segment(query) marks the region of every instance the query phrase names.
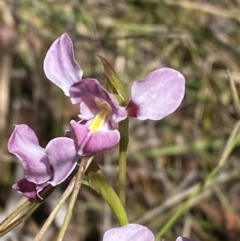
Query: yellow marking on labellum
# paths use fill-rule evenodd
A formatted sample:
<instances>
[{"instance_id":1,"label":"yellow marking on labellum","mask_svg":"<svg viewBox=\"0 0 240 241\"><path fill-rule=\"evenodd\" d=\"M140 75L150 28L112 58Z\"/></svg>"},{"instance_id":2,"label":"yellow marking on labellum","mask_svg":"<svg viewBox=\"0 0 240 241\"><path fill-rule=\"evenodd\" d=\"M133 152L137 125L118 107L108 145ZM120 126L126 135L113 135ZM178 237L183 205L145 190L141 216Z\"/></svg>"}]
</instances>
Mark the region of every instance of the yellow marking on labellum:
<instances>
[{"instance_id":1,"label":"yellow marking on labellum","mask_svg":"<svg viewBox=\"0 0 240 241\"><path fill-rule=\"evenodd\" d=\"M99 110L99 113L96 115L94 119L89 126L89 130L95 132L100 131L104 123L108 117L112 110L111 106L104 100L97 98L95 98L95 102Z\"/></svg>"},{"instance_id":2,"label":"yellow marking on labellum","mask_svg":"<svg viewBox=\"0 0 240 241\"><path fill-rule=\"evenodd\" d=\"M101 110L95 117L94 119L89 126L89 130L95 132L99 131L103 125L109 113L109 112L105 110Z\"/></svg>"}]
</instances>

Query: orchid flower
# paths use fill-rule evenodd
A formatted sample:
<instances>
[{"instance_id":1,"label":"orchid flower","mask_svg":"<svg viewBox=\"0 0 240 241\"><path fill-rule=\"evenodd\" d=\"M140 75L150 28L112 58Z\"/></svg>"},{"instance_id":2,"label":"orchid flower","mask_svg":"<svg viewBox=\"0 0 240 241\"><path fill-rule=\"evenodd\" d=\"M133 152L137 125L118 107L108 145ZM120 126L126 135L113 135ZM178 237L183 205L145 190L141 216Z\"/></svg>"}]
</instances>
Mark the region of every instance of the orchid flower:
<instances>
[{"instance_id":1,"label":"orchid flower","mask_svg":"<svg viewBox=\"0 0 240 241\"><path fill-rule=\"evenodd\" d=\"M144 226L137 224L135 224L131 223L133 224L128 224L122 227L119 227L111 229L105 232L104 236L103 237L103 241L150 241L154 241L155 239L153 234L149 229ZM195 240L191 239L183 237L178 237L176 241L193 241Z\"/></svg>"},{"instance_id":2,"label":"orchid flower","mask_svg":"<svg viewBox=\"0 0 240 241\"><path fill-rule=\"evenodd\" d=\"M103 241L133 241L131 240L138 241L154 241L154 236L152 232L147 228L144 226L137 224L130 223L132 224L128 224L122 227L118 227L110 229L111 230L106 231L103 237Z\"/></svg>"},{"instance_id":3,"label":"orchid flower","mask_svg":"<svg viewBox=\"0 0 240 241\"><path fill-rule=\"evenodd\" d=\"M68 34L64 34L54 42L47 53L44 62L44 70L47 78L63 90L66 96L70 97L72 104L80 104L80 115L81 121L77 122L73 120L70 123L77 141L78 151L78 155L91 155L111 148L117 144L120 139L120 135L117 129L117 124L128 117L134 117L141 120L149 119L152 120L159 120L175 111L180 104L183 98L185 89L185 77L179 72L170 68L161 68L154 71L144 78L133 83L130 101L126 107L121 107L113 94L107 92L100 84L97 80L92 78L82 79L83 73L82 69L77 63L74 57L73 44Z\"/></svg>"},{"instance_id":4,"label":"orchid flower","mask_svg":"<svg viewBox=\"0 0 240 241\"><path fill-rule=\"evenodd\" d=\"M71 174L77 163L78 157L75 145L74 140L66 137L60 137L52 139L47 145L45 149L40 146L38 139L33 130L26 125L22 124L23 125L16 125L14 131L11 136L8 143L8 148L9 152L15 155L20 160L24 170L25 177L13 185L13 189L21 193L28 198L33 199L44 199L40 196L40 192L48 185L56 186L62 182Z\"/></svg>"}]
</instances>

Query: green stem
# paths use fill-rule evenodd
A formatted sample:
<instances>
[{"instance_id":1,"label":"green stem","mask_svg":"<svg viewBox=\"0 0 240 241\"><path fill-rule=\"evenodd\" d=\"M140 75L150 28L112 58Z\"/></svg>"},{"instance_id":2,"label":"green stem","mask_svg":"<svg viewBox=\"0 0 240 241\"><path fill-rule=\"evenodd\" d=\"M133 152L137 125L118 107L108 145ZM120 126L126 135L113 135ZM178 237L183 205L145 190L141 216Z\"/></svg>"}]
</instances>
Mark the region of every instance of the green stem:
<instances>
[{"instance_id":1,"label":"green stem","mask_svg":"<svg viewBox=\"0 0 240 241\"><path fill-rule=\"evenodd\" d=\"M83 157L80 163L79 169L77 173L70 201L67 212L60 231L58 235L57 241L62 241L62 240L64 236L72 215L72 211L74 207L79 191L81 187L82 179L83 181L84 174L91 162L93 158L94 157Z\"/></svg>"},{"instance_id":2,"label":"green stem","mask_svg":"<svg viewBox=\"0 0 240 241\"><path fill-rule=\"evenodd\" d=\"M119 197L121 201L123 206L125 207L126 197L126 161L127 163L126 155L128 144L129 139L129 135L128 118L119 123L119 130L121 138L120 140L119 149Z\"/></svg>"}]
</instances>

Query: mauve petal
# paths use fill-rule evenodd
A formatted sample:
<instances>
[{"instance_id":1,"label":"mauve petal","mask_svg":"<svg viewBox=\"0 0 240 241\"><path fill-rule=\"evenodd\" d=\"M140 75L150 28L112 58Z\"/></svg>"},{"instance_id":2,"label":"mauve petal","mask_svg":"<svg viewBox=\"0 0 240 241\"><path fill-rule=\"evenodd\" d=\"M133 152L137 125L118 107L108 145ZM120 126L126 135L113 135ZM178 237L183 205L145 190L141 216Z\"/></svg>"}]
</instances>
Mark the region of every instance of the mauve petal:
<instances>
[{"instance_id":1,"label":"mauve petal","mask_svg":"<svg viewBox=\"0 0 240 241\"><path fill-rule=\"evenodd\" d=\"M81 156L83 155L83 151L82 147L84 146L84 142L86 138L89 133L88 126L85 124L80 124L74 120L71 120L70 123L71 126L74 134L74 136L77 142L78 151L78 155Z\"/></svg>"},{"instance_id":2,"label":"mauve petal","mask_svg":"<svg viewBox=\"0 0 240 241\"><path fill-rule=\"evenodd\" d=\"M92 79L88 78L90 79L84 79L80 82L73 84L70 89L70 97L73 104L75 104L85 102L86 106L89 107L90 111L95 112L96 110L92 102L96 100L96 98L106 101L111 107L112 109L112 115L114 122L118 122L126 118L127 116L127 112L125 108L119 106L118 102L104 89L96 79ZM94 108L92 111L90 108ZM86 113L86 108L85 111Z\"/></svg>"},{"instance_id":3,"label":"mauve petal","mask_svg":"<svg viewBox=\"0 0 240 241\"><path fill-rule=\"evenodd\" d=\"M69 90L71 85L76 82L81 81L83 73L82 69L80 67L75 60L73 48L73 44L69 36L65 32L59 39L55 40L50 48L47 53L44 62L44 71L48 79L50 80L64 91L65 95L69 97Z\"/></svg>"},{"instance_id":4,"label":"mauve petal","mask_svg":"<svg viewBox=\"0 0 240 241\"><path fill-rule=\"evenodd\" d=\"M18 192L22 194L26 197L30 199L40 200L44 200L43 199L40 195L39 192L41 192L45 187L49 185L48 183L38 184L34 184L36 183L31 182L24 178L20 180L12 186L13 189Z\"/></svg>"},{"instance_id":5,"label":"mauve petal","mask_svg":"<svg viewBox=\"0 0 240 241\"><path fill-rule=\"evenodd\" d=\"M105 232L103 239L103 241L154 241L154 236L152 232L144 226L137 224L129 224L122 227L114 228L109 230Z\"/></svg>"},{"instance_id":6,"label":"mauve petal","mask_svg":"<svg viewBox=\"0 0 240 241\"><path fill-rule=\"evenodd\" d=\"M105 130L97 132L92 132L88 130L88 126L84 124L80 124L75 121L71 121L70 123L73 130L74 131L77 142L78 149L78 154L84 156L88 156L96 154L103 151L111 149L113 147L119 143L120 137L118 130Z\"/></svg>"},{"instance_id":7,"label":"mauve petal","mask_svg":"<svg viewBox=\"0 0 240 241\"><path fill-rule=\"evenodd\" d=\"M129 115L137 118L141 120L149 119L154 120L159 120L175 111L181 103L184 96L185 88L185 78L181 73L176 70L169 68L162 68L156 70L152 72L146 77L140 80L134 82L131 93L131 100L127 108Z\"/></svg>"},{"instance_id":8,"label":"mauve petal","mask_svg":"<svg viewBox=\"0 0 240 241\"><path fill-rule=\"evenodd\" d=\"M72 85L70 89L70 97L73 104L75 104L87 101L90 99L92 99L97 98L102 99L109 103L111 105L112 105L112 101L109 94L108 93L100 84L96 79L92 79L88 78L89 79L84 79L80 82L78 82ZM116 107L114 106L113 106L114 108Z\"/></svg>"},{"instance_id":9,"label":"mauve petal","mask_svg":"<svg viewBox=\"0 0 240 241\"><path fill-rule=\"evenodd\" d=\"M52 166L53 170L53 178L49 183L53 186L55 186L64 181L72 172L77 164L78 157L75 145L74 140L66 137L60 137L54 139L49 142L45 150L46 153L49 159L50 165Z\"/></svg>"},{"instance_id":10,"label":"mauve petal","mask_svg":"<svg viewBox=\"0 0 240 241\"><path fill-rule=\"evenodd\" d=\"M30 199L38 199L37 191L36 188L36 184L32 182L31 182L24 178L24 179L19 180L19 181L12 186L13 189L18 192L22 194L26 197Z\"/></svg>"},{"instance_id":11,"label":"mauve petal","mask_svg":"<svg viewBox=\"0 0 240 241\"><path fill-rule=\"evenodd\" d=\"M114 113L113 112L112 118L115 123L117 123L127 118L128 114L127 109L126 111L126 107L123 107L119 106L119 103L115 96L112 94L110 94L110 96L114 105L119 107L117 109Z\"/></svg>"},{"instance_id":12,"label":"mauve petal","mask_svg":"<svg viewBox=\"0 0 240 241\"><path fill-rule=\"evenodd\" d=\"M25 173L25 178L29 181L38 184L44 183L50 179L52 175L48 159L43 148L39 146L38 139L33 130L26 125L16 125L14 131L11 136L8 143L8 148L9 152L13 154L19 158L24 169Z\"/></svg>"},{"instance_id":13,"label":"mauve petal","mask_svg":"<svg viewBox=\"0 0 240 241\"><path fill-rule=\"evenodd\" d=\"M177 241L197 241L195 240L190 238L182 237L179 236L176 240Z\"/></svg>"},{"instance_id":14,"label":"mauve petal","mask_svg":"<svg viewBox=\"0 0 240 241\"><path fill-rule=\"evenodd\" d=\"M83 148L83 154L87 156L93 155L110 149L118 144L120 140L120 135L118 131L119 130L103 130L105 131L94 132L90 132L85 141Z\"/></svg>"},{"instance_id":15,"label":"mauve petal","mask_svg":"<svg viewBox=\"0 0 240 241\"><path fill-rule=\"evenodd\" d=\"M94 99L89 99L88 101L82 102L81 101L80 107L80 111L79 118L81 119L88 120L92 119L98 114L99 110L98 110L95 102Z\"/></svg>"}]
</instances>

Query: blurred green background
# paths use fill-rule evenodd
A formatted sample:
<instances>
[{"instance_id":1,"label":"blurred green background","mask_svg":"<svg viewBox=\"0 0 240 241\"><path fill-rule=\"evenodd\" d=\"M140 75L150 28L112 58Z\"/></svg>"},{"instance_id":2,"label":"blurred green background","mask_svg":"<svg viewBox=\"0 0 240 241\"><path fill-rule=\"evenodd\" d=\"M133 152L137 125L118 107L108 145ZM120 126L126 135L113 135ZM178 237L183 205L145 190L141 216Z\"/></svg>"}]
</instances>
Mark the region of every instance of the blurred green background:
<instances>
[{"instance_id":1,"label":"blurred green background","mask_svg":"<svg viewBox=\"0 0 240 241\"><path fill-rule=\"evenodd\" d=\"M2 220L15 206L22 196L11 191L11 185L18 179L23 177L22 169L17 159L7 152L7 142L15 124L25 123L35 130L43 147L53 137L63 135L64 130L68 128L70 120L77 117L79 110L77 106L73 106L60 90L46 79L43 70L43 61L47 51L53 41L66 31L70 35L74 43L76 59L84 72L84 77L96 77L102 84L106 84L106 77L97 54L104 56L113 66L129 91L134 80L142 78L155 69L166 66L179 70L186 78L186 94L183 102L176 112L161 121L144 121L130 120L130 139L128 155L127 185L127 209L130 221L145 224L156 234L190 194L197 183L201 183L218 164L227 140L240 116L239 100L240 66L240 0L211 0L207 1L163 0L116 1L98 0L81 1L75 0L1 0L0 5L0 175L0 216ZM237 141L221 170L211 180L211 185L200 193L164 235L166 241L175 240L178 235L190 236L203 241L227 240L238 241L240 233L240 181L239 142ZM105 230L118 225L102 198L87 187L82 187L65 240L99 241ZM6 240L32 240L55 204L67 184L63 184L27 222L11 232ZM96 159L113 185L117 190L117 148L111 151L98 156ZM45 240L51 240L55 237L64 216L63 209L45 236Z\"/></svg>"}]
</instances>

